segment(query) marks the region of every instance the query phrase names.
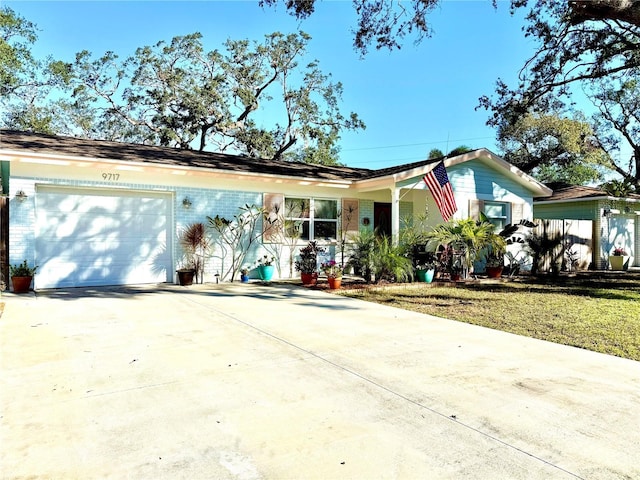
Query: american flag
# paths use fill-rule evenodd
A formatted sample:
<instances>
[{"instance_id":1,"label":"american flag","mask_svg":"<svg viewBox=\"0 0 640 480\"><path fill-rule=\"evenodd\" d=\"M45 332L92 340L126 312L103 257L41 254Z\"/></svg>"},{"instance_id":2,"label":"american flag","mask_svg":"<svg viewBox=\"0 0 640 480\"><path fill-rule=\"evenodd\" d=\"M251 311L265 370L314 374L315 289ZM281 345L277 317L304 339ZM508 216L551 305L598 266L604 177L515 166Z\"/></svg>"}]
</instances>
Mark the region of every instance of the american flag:
<instances>
[{"instance_id":1,"label":"american flag","mask_svg":"<svg viewBox=\"0 0 640 480\"><path fill-rule=\"evenodd\" d=\"M431 192L444 220L448 221L453 215L457 211L457 207L451 185L443 162L442 161L426 175L422 178Z\"/></svg>"}]
</instances>

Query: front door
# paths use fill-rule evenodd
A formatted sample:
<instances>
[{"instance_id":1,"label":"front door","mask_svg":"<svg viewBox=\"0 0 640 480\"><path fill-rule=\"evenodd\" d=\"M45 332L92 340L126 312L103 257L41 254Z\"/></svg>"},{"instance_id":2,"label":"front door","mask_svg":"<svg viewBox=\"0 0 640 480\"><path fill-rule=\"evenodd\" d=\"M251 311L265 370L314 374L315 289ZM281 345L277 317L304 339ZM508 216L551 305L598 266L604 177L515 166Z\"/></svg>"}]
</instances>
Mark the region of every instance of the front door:
<instances>
[{"instance_id":1,"label":"front door","mask_svg":"<svg viewBox=\"0 0 640 480\"><path fill-rule=\"evenodd\" d=\"M374 205L374 228L376 232L379 236L385 236L389 238L391 237L391 203L377 203L377 201Z\"/></svg>"}]
</instances>

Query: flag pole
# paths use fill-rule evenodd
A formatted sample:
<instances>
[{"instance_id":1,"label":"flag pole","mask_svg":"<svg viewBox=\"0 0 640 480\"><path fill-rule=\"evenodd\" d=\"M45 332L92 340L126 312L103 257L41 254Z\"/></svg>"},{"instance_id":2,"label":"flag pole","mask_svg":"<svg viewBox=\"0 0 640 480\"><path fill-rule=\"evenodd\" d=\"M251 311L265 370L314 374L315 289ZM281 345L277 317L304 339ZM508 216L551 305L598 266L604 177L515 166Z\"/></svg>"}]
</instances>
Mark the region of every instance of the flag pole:
<instances>
[{"instance_id":1,"label":"flag pole","mask_svg":"<svg viewBox=\"0 0 640 480\"><path fill-rule=\"evenodd\" d=\"M406 195L412 190L421 182L424 180L421 177L413 186L402 195L400 196L399 200L403 200L401 199Z\"/></svg>"},{"instance_id":2,"label":"flag pole","mask_svg":"<svg viewBox=\"0 0 640 480\"><path fill-rule=\"evenodd\" d=\"M421 182L424 181L424 176L434 169L438 164L439 163L435 163L433 167L429 171L425 172L419 180L407 191L402 195L400 196L399 201L412 190Z\"/></svg>"}]
</instances>

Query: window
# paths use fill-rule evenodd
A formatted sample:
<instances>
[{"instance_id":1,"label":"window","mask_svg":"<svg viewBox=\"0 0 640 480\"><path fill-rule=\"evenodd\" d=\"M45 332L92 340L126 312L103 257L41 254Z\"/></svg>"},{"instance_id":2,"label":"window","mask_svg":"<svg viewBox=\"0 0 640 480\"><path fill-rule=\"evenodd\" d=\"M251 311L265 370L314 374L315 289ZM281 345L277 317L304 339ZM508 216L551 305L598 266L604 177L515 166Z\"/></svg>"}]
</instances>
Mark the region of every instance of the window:
<instances>
[{"instance_id":1,"label":"window","mask_svg":"<svg viewBox=\"0 0 640 480\"><path fill-rule=\"evenodd\" d=\"M338 208L336 200L305 198L285 198L285 223L286 235L289 237L297 237L303 240L327 240L337 238L338 222Z\"/></svg>"},{"instance_id":2,"label":"window","mask_svg":"<svg viewBox=\"0 0 640 480\"><path fill-rule=\"evenodd\" d=\"M484 201L484 213L488 220L496 227L496 231L502 231L509 222L509 203L498 202Z\"/></svg>"}]
</instances>

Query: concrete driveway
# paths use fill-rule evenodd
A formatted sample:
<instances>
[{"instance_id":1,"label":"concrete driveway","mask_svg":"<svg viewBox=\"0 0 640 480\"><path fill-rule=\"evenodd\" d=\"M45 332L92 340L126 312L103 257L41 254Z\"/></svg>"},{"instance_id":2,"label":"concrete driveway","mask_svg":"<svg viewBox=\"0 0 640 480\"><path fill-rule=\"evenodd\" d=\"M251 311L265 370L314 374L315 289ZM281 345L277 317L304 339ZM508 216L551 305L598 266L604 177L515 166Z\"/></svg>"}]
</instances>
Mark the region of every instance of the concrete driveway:
<instances>
[{"instance_id":1,"label":"concrete driveway","mask_svg":"<svg viewBox=\"0 0 640 480\"><path fill-rule=\"evenodd\" d=\"M236 284L198 287L109 288L44 293L25 297L4 295L5 309L0 321L1 375L0 463L2 478L103 479L569 479L603 479L640 478L640 363L297 287Z\"/></svg>"}]
</instances>

